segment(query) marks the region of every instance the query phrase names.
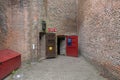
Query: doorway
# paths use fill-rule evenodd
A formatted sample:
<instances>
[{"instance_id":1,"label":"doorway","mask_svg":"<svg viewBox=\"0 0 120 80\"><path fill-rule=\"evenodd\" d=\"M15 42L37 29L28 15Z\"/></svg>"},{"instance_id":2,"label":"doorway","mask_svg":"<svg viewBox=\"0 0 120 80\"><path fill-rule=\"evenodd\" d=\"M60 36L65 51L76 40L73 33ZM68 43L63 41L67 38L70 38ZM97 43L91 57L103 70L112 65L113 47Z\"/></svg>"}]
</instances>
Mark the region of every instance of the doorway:
<instances>
[{"instance_id":1,"label":"doorway","mask_svg":"<svg viewBox=\"0 0 120 80\"><path fill-rule=\"evenodd\" d=\"M69 56L74 57L78 57L78 36L73 35L71 36L66 36L66 44L67 42L66 49L66 55Z\"/></svg>"},{"instance_id":2,"label":"doorway","mask_svg":"<svg viewBox=\"0 0 120 80\"><path fill-rule=\"evenodd\" d=\"M46 59L46 44L45 39L46 41L45 37L46 33L44 32L40 32L39 35L39 43L40 47L39 45L40 50L39 59L40 60Z\"/></svg>"},{"instance_id":3,"label":"doorway","mask_svg":"<svg viewBox=\"0 0 120 80\"><path fill-rule=\"evenodd\" d=\"M40 32L40 55L39 55L42 60L45 59L51 58L55 58L57 54L56 53L56 34L54 33L50 33Z\"/></svg>"},{"instance_id":4,"label":"doorway","mask_svg":"<svg viewBox=\"0 0 120 80\"><path fill-rule=\"evenodd\" d=\"M57 38L57 54L60 55L66 55L66 40L65 35L58 35Z\"/></svg>"}]
</instances>

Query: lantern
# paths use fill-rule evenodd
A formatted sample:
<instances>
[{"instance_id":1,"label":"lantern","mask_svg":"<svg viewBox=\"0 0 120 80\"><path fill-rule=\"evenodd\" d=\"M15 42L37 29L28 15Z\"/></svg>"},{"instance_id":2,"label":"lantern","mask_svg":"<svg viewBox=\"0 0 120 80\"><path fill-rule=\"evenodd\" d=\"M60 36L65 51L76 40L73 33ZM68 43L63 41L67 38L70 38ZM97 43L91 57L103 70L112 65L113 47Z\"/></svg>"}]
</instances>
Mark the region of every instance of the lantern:
<instances>
[{"instance_id":1,"label":"lantern","mask_svg":"<svg viewBox=\"0 0 120 80\"><path fill-rule=\"evenodd\" d=\"M42 29L45 33L46 29L46 22L44 21L42 21Z\"/></svg>"}]
</instances>

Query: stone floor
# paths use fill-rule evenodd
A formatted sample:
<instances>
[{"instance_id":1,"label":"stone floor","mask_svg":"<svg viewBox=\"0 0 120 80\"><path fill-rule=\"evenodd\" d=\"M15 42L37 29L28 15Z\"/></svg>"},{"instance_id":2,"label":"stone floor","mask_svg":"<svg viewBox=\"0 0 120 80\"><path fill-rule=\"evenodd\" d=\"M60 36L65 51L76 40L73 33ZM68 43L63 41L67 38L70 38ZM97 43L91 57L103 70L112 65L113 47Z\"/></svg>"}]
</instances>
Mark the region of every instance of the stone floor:
<instances>
[{"instance_id":1,"label":"stone floor","mask_svg":"<svg viewBox=\"0 0 120 80\"><path fill-rule=\"evenodd\" d=\"M5 80L17 80L17 79L13 79L13 76L20 74L22 77L22 79L18 79L19 80L108 80L106 79L101 76L100 75L98 71L90 64L82 57L76 58L72 57L60 56L56 57L58 58L53 59L49 59L45 60L32 64L27 64L22 67L17 73L6 78Z\"/></svg>"}]
</instances>

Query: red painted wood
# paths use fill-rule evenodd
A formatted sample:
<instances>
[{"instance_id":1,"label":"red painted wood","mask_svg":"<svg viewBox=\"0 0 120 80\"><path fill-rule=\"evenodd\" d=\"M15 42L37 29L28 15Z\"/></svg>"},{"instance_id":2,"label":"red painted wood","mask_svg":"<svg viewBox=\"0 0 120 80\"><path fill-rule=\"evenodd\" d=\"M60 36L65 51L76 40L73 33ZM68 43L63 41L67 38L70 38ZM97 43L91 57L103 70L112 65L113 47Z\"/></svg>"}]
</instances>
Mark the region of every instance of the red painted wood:
<instances>
[{"instance_id":1,"label":"red painted wood","mask_svg":"<svg viewBox=\"0 0 120 80\"><path fill-rule=\"evenodd\" d=\"M1 80L9 74L14 70L20 67L21 63L21 55L18 53L11 50L7 50L9 49L5 50L0 50L0 80Z\"/></svg>"},{"instance_id":2,"label":"red painted wood","mask_svg":"<svg viewBox=\"0 0 120 80\"><path fill-rule=\"evenodd\" d=\"M66 52L67 56L78 57L78 36L66 36L66 44L67 42L66 47ZM71 39L72 41L71 45L68 45L68 39Z\"/></svg>"}]
</instances>

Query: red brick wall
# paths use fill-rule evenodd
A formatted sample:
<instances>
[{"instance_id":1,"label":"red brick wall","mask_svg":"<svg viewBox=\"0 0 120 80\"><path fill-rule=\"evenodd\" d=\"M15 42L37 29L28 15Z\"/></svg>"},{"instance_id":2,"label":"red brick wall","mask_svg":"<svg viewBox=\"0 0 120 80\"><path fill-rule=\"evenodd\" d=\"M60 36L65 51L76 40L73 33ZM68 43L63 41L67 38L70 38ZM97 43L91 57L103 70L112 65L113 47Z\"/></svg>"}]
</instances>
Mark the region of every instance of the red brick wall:
<instances>
[{"instance_id":1,"label":"red brick wall","mask_svg":"<svg viewBox=\"0 0 120 80\"><path fill-rule=\"evenodd\" d=\"M7 47L7 49L11 49L18 52L22 54L22 60L26 60L30 58L29 57L30 51L28 45L29 47L28 38L29 40L28 34L29 30L28 26L29 22L28 14L29 10L28 12L28 6L25 2L22 6L21 3L17 0L13 1L9 1L7 2L6 0L6 3L10 4L9 5L6 9L7 23L8 29L8 33L7 33L4 46L5 46L5 50Z\"/></svg>"},{"instance_id":2,"label":"red brick wall","mask_svg":"<svg viewBox=\"0 0 120 80\"><path fill-rule=\"evenodd\" d=\"M0 20L1 18L3 21L0 25L0 47L1 45L0 49L11 49L18 52L22 54L22 60L27 60L31 58L31 56L32 55L30 54L35 54L36 57L37 51L38 41L39 35L38 30L40 30L40 13L39 6L42 6L38 4L41 4L39 3L35 0L36 1L31 0L33 1L24 0L20 0L23 2L21 2L18 0L11 0L7 1L9 0L3 0L5 1L1 1L0 7L0 11L2 12L0 16ZM34 44L36 45L36 49L35 49L34 53L33 52L32 48L32 44ZM1 11L3 10L4 12Z\"/></svg>"},{"instance_id":3,"label":"red brick wall","mask_svg":"<svg viewBox=\"0 0 120 80\"><path fill-rule=\"evenodd\" d=\"M2 22L0 24L0 49L11 49L18 52L22 54L22 60L30 60L31 58L31 57L35 59L40 53L39 36L39 32L43 31L42 30L41 23L42 20L46 20L47 24L47 28L57 28L57 34L60 35L68 34L68 35L77 33L76 16L76 8L77 8L75 0L61 0L63 1L57 0L46 0L45 2L42 0L1 0L0 3L0 12L1 12L0 16L0 20L2 20ZM32 49L32 45L35 44L35 50Z\"/></svg>"},{"instance_id":4,"label":"red brick wall","mask_svg":"<svg viewBox=\"0 0 120 80\"><path fill-rule=\"evenodd\" d=\"M118 77L120 79L120 43L120 7L120 1L118 0L83 0L79 0L79 36L79 44L81 53L87 58L96 64L105 74L113 75L115 76L111 76L112 79L113 80L115 80L115 77ZM109 77L110 77L110 76L106 76Z\"/></svg>"},{"instance_id":5,"label":"red brick wall","mask_svg":"<svg viewBox=\"0 0 120 80\"><path fill-rule=\"evenodd\" d=\"M46 27L55 28L53 27L57 28L57 34L60 35L65 35L65 34L69 35L73 34L77 34L77 26L76 21L77 23L76 19L77 13L76 8L77 10L76 0L68 0L70 1L66 0L48 0L47 3L48 4L47 7L47 20L48 26Z\"/></svg>"}]
</instances>

